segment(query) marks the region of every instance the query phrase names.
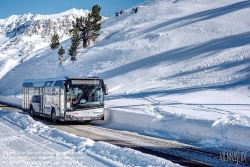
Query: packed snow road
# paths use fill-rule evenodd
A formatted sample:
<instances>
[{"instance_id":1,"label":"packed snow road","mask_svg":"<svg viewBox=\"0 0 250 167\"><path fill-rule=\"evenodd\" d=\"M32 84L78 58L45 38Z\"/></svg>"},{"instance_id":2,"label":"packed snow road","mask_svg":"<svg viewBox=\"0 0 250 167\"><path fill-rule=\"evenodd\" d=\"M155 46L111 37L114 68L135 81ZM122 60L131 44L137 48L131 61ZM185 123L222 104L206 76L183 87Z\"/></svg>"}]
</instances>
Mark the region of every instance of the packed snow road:
<instances>
[{"instance_id":1,"label":"packed snow road","mask_svg":"<svg viewBox=\"0 0 250 167\"><path fill-rule=\"evenodd\" d=\"M37 121L35 122L40 122L48 126L52 129L54 128L82 137L91 139L97 142L101 141L112 144L122 147L126 148L130 148L141 152L157 156L185 166L206 166L210 165L217 166L226 166L230 165L234 166L236 163L230 163L228 164L220 160L220 155L218 151L212 150L206 150L192 146L192 145L185 144L174 141L161 139L142 135L126 131L120 131L101 127L97 124L93 122L89 124L79 123L63 123L55 124L45 119L42 119L38 117L33 119ZM0 108L5 108L5 110L12 110L15 108L9 108L6 106L1 105ZM30 131L40 131L35 128L34 127ZM249 163L241 163L241 165L249 165ZM29 139L25 139L26 141L31 140ZM2 126L3 128L6 124ZM34 141L29 141L32 143Z\"/></svg>"},{"instance_id":2,"label":"packed snow road","mask_svg":"<svg viewBox=\"0 0 250 167\"><path fill-rule=\"evenodd\" d=\"M220 154L218 150L207 150L203 148L199 148L191 145L185 144L171 140L167 140L138 134L126 131L121 131L110 129L104 128L94 124L95 123L86 124L82 124L78 123L74 124L71 123L57 124L52 125L51 123L47 122L49 126L71 133L97 141L102 141L110 143L118 146L135 149L136 150L153 155L164 158L173 162L186 166L226 166L235 165L235 163L230 163L226 164L220 160ZM246 166L250 165L249 163L241 163L241 165L246 165Z\"/></svg>"},{"instance_id":3,"label":"packed snow road","mask_svg":"<svg viewBox=\"0 0 250 167\"><path fill-rule=\"evenodd\" d=\"M177 153L187 149L190 145L187 145L168 140L166 140L145 136L125 131L119 131L100 127L93 125L95 124L89 125L66 125L49 125L50 127L54 127L61 130L71 133L75 134L78 136L89 138L96 141L102 141L113 144L118 146L123 147L134 149L142 152L160 157L182 165L189 166L208 166L203 163L199 163L192 159L184 159L188 158Z\"/></svg>"}]
</instances>

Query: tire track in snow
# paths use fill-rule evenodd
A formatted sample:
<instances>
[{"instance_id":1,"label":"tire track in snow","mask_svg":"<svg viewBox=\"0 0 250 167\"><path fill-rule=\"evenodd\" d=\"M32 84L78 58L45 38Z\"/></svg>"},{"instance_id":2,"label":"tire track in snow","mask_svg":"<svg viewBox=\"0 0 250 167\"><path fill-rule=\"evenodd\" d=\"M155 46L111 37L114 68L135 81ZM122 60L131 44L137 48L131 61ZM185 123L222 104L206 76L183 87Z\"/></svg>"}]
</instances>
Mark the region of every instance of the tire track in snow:
<instances>
[{"instance_id":1,"label":"tire track in snow","mask_svg":"<svg viewBox=\"0 0 250 167\"><path fill-rule=\"evenodd\" d=\"M170 107L177 108L188 109L197 111L212 112L216 112L220 114L234 114L230 111L229 111L217 108L205 107L205 105L200 104L184 103L176 101L162 101L156 100L152 98L148 97L141 98L149 102L151 106L162 105L168 105ZM164 113L162 112L161 112L162 114ZM207 105L209 105L208 103Z\"/></svg>"}]
</instances>

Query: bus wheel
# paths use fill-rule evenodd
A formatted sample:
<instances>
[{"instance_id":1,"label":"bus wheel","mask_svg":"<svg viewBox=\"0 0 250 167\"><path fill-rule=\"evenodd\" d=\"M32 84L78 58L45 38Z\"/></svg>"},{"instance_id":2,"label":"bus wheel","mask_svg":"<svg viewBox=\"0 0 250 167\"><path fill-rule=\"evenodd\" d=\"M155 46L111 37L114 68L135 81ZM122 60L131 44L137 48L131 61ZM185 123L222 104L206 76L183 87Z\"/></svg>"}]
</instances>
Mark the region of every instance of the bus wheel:
<instances>
[{"instance_id":1,"label":"bus wheel","mask_svg":"<svg viewBox=\"0 0 250 167\"><path fill-rule=\"evenodd\" d=\"M54 124L55 123L57 122L56 117L56 113L54 107L51 112L51 120Z\"/></svg>"},{"instance_id":2,"label":"bus wheel","mask_svg":"<svg viewBox=\"0 0 250 167\"><path fill-rule=\"evenodd\" d=\"M34 117L33 108L32 104L30 107L29 114L31 117Z\"/></svg>"}]
</instances>

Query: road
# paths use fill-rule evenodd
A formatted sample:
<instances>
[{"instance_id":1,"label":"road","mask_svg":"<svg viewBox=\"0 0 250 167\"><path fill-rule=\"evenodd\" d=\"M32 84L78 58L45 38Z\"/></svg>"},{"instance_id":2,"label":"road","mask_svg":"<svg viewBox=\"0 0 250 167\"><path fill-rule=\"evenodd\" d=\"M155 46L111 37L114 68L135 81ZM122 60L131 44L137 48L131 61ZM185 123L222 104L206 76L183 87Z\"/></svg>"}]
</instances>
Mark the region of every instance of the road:
<instances>
[{"instance_id":1,"label":"road","mask_svg":"<svg viewBox=\"0 0 250 167\"><path fill-rule=\"evenodd\" d=\"M110 129L105 128L98 126L93 123L87 123L89 124L81 123L64 123L62 122L57 124L50 122L50 120L38 117L35 117L34 119L43 123L47 125L52 128L56 128L63 131L74 134L80 137L83 137L91 139L95 141L101 141L109 143L120 147L124 147L133 149L144 153L153 155L172 161L172 162L180 164L184 166L209 166L209 165L197 161L184 158L180 157L183 155L176 155L172 153L173 149L177 149L181 150L189 146L187 145L178 143L174 141L166 140L161 139L142 135L126 131L121 131Z\"/></svg>"},{"instance_id":2,"label":"road","mask_svg":"<svg viewBox=\"0 0 250 167\"><path fill-rule=\"evenodd\" d=\"M175 141L162 139L143 135L127 131L121 131L105 128L98 125L93 122L88 124L82 123L75 123L61 122L57 124L51 122L47 119L36 117L34 119L43 123L49 126L49 127L56 128L63 131L74 134L80 137L83 137L91 139L95 141L102 141L119 146L133 149L149 154L166 159L184 166L218 166L222 166L224 162L220 161L220 157L219 152L207 151L203 149L190 145L182 143ZM14 110L19 112L23 112L19 109L18 109L4 105L0 105L0 108L7 110ZM212 165L209 163L213 161Z\"/></svg>"},{"instance_id":3,"label":"road","mask_svg":"<svg viewBox=\"0 0 250 167\"><path fill-rule=\"evenodd\" d=\"M9 106L4 104L0 104L0 108L7 111L12 111L13 110L18 112L22 112L23 111L19 109L14 107Z\"/></svg>"}]
</instances>

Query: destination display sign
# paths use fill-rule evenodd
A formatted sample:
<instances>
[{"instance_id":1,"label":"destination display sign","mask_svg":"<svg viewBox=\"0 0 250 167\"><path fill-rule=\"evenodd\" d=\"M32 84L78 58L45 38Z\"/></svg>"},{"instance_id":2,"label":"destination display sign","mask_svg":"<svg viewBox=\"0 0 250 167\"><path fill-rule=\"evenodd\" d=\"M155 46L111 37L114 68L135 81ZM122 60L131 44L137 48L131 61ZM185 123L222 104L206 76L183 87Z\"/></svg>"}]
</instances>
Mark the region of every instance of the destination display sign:
<instances>
[{"instance_id":1,"label":"destination display sign","mask_svg":"<svg viewBox=\"0 0 250 167\"><path fill-rule=\"evenodd\" d=\"M71 80L71 85L100 85L100 80L89 80L91 79L85 80L73 80L75 79Z\"/></svg>"}]
</instances>

